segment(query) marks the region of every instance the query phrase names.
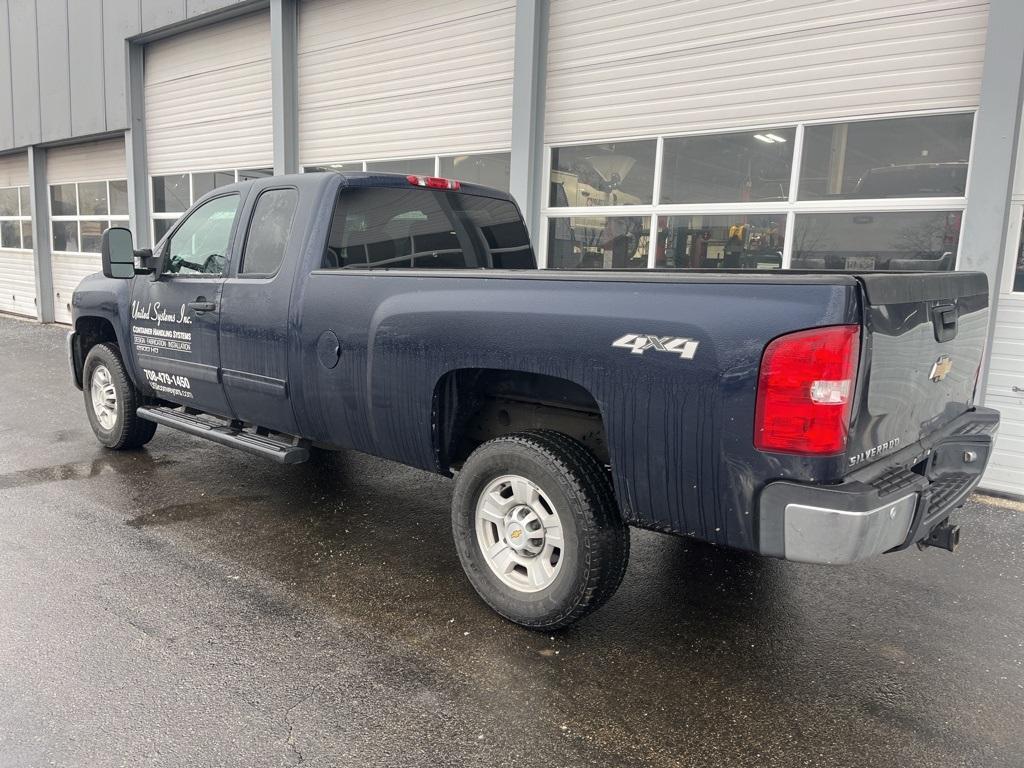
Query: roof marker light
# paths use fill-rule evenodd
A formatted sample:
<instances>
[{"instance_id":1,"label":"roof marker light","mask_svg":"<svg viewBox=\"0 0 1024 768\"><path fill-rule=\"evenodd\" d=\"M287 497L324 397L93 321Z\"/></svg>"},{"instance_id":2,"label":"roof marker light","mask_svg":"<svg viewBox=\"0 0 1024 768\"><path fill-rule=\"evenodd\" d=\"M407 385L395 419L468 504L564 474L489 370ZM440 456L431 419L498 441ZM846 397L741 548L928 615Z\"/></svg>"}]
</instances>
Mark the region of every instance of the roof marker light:
<instances>
[{"instance_id":1,"label":"roof marker light","mask_svg":"<svg viewBox=\"0 0 1024 768\"><path fill-rule=\"evenodd\" d=\"M453 180L439 177L427 176L407 175L408 182L413 185L434 189L459 190L462 184L457 180Z\"/></svg>"}]
</instances>

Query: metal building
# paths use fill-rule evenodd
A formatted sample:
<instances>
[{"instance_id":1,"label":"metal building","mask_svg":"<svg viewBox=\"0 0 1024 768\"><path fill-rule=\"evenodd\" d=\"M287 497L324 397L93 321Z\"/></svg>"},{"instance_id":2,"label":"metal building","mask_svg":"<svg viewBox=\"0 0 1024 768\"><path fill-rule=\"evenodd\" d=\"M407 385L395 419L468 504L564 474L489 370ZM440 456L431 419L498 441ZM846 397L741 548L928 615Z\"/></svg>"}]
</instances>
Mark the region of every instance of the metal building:
<instances>
[{"instance_id":1,"label":"metal building","mask_svg":"<svg viewBox=\"0 0 1024 768\"><path fill-rule=\"evenodd\" d=\"M1001 410L1004 420L985 488L1024 496L1024 153L1021 149L1024 5L1017 0L761 0L632 0L165 0L0 0L0 311L68 323L70 295L80 277L97 269L100 233L114 222L129 222L141 246L158 241L193 201L220 184L254 176L326 168L432 173L511 188L526 213L542 264L551 268L977 269L989 273L994 311L981 390L986 403Z\"/></svg>"}]
</instances>

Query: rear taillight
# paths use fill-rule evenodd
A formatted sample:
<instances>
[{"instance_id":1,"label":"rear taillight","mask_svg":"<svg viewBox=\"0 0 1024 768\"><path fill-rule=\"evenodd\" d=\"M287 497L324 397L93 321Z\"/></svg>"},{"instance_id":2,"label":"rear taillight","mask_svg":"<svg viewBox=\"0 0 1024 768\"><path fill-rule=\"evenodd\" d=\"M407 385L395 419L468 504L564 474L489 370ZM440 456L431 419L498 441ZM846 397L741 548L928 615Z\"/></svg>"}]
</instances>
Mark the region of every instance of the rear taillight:
<instances>
[{"instance_id":1,"label":"rear taillight","mask_svg":"<svg viewBox=\"0 0 1024 768\"><path fill-rule=\"evenodd\" d=\"M846 446L859 352L860 328L856 325L842 325L797 332L780 337L768 344L762 357L757 394L754 443L758 450L806 455L827 455L842 452Z\"/></svg>"},{"instance_id":2,"label":"rear taillight","mask_svg":"<svg viewBox=\"0 0 1024 768\"><path fill-rule=\"evenodd\" d=\"M459 190L461 185L459 181L438 177L427 176L407 175L408 183L418 186L436 189Z\"/></svg>"}]
</instances>

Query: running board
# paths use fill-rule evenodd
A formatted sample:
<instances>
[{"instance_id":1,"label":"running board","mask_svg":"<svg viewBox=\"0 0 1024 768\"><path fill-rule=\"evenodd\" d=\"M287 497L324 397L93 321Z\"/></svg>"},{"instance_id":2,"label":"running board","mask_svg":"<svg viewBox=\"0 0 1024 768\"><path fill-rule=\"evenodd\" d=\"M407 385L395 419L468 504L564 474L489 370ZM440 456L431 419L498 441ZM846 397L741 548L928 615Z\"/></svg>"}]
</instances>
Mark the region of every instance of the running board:
<instances>
[{"instance_id":1,"label":"running board","mask_svg":"<svg viewBox=\"0 0 1024 768\"><path fill-rule=\"evenodd\" d=\"M166 407L147 407L138 407L136 413L139 418L178 430L223 445L235 448L285 464L292 464L304 462L309 458L309 451L305 440L294 443L239 428L228 423L211 423L201 415L194 415Z\"/></svg>"}]
</instances>

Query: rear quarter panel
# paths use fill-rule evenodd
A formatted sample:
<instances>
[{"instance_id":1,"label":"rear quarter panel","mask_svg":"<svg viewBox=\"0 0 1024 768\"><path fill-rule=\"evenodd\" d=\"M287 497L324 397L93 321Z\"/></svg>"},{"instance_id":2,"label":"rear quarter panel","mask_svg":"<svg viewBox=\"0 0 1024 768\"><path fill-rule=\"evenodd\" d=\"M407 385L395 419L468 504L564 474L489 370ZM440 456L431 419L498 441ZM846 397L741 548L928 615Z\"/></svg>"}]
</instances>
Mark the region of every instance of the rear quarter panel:
<instances>
[{"instance_id":1,"label":"rear quarter panel","mask_svg":"<svg viewBox=\"0 0 1024 768\"><path fill-rule=\"evenodd\" d=\"M771 338L795 329L859 321L856 287L838 278L838 284L728 281L702 282L615 282L541 273L444 276L411 272L342 272L314 272L306 282L300 315L302 350L299 375L303 434L323 442L344 445L429 470L440 471L435 434L435 387L447 372L463 368L496 368L558 376L584 387L599 404L607 436L615 485L625 517L634 524L696 536L713 542L743 548L755 547L754 496L766 480L782 477L810 480L841 472L842 459L814 460L760 454L753 449L753 416L758 369L763 348ZM639 355L611 344L626 333L693 338L700 343L692 360L650 349ZM341 341L341 362L329 370L317 362L316 341L324 330L332 330Z\"/></svg>"}]
</instances>

